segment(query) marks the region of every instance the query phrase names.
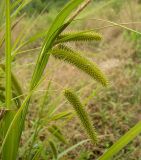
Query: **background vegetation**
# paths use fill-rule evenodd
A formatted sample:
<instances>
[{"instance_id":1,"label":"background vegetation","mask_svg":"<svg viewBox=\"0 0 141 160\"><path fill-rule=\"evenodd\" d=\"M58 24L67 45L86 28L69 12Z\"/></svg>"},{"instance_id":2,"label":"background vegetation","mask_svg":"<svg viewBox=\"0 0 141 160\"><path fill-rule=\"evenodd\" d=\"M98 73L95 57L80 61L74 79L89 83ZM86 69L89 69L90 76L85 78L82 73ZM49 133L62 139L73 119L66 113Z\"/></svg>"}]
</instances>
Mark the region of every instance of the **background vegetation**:
<instances>
[{"instance_id":1,"label":"background vegetation","mask_svg":"<svg viewBox=\"0 0 141 160\"><path fill-rule=\"evenodd\" d=\"M63 0L59 1L55 0L34 0L36 1L32 1L29 5L26 6L25 10L29 15L30 13L30 15L34 13L34 12L39 13L43 10L45 9L46 12L48 12L52 9L56 9L59 10L59 8L60 8L68 2L68 0Z\"/></svg>"}]
</instances>

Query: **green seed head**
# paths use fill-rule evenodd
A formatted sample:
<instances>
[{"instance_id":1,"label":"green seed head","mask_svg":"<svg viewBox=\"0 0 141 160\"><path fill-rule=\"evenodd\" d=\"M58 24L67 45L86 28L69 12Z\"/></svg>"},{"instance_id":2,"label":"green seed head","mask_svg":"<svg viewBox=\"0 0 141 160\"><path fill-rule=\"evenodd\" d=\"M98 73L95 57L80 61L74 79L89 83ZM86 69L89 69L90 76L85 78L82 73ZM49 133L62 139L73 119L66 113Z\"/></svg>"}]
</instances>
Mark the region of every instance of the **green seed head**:
<instances>
[{"instance_id":1,"label":"green seed head","mask_svg":"<svg viewBox=\"0 0 141 160\"><path fill-rule=\"evenodd\" d=\"M97 142L97 134L91 120L89 116L85 110L83 105L81 103L79 99L75 93L71 90L70 89L66 89L64 92L64 94L66 98L73 107L78 117L79 118L82 125L85 131L88 136L92 141L95 145Z\"/></svg>"}]
</instances>

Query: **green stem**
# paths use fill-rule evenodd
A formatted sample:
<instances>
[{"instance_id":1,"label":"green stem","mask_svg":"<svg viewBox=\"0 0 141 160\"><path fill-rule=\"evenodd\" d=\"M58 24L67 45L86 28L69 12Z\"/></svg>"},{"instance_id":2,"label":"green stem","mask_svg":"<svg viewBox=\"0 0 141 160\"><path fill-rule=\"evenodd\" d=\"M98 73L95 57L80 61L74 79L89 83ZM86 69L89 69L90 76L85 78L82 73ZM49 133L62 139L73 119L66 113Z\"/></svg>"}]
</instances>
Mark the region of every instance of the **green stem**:
<instances>
[{"instance_id":1,"label":"green stem","mask_svg":"<svg viewBox=\"0 0 141 160\"><path fill-rule=\"evenodd\" d=\"M47 90L44 96L43 97L41 104L41 106L39 112L39 116L37 120L35 125L35 129L31 142L29 150L28 158L26 158L30 160L31 156L31 152L36 139L36 137L37 137L39 132L41 128L40 123L41 123L42 115L42 114L44 110L44 108L46 104L47 98L48 100L50 86L51 84L51 80L48 85Z\"/></svg>"},{"instance_id":2,"label":"green stem","mask_svg":"<svg viewBox=\"0 0 141 160\"><path fill-rule=\"evenodd\" d=\"M10 12L10 0L6 0L6 35L5 33L6 39L5 49L6 63L6 106L9 110L11 106L11 94L12 96L11 91L11 27Z\"/></svg>"}]
</instances>

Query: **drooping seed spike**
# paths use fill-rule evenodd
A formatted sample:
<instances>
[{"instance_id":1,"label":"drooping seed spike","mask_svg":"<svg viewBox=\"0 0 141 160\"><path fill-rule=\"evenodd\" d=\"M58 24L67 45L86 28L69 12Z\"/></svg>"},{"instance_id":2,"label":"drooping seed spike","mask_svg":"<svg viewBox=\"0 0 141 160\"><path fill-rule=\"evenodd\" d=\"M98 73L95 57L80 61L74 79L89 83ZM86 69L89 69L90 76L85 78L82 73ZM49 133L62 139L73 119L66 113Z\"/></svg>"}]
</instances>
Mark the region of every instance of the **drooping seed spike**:
<instances>
[{"instance_id":1,"label":"drooping seed spike","mask_svg":"<svg viewBox=\"0 0 141 160\"><path fill-rule=\"evenodd\" d=\"M79 69L81 70L90 76L94 79L99 82L104 86L107 86L108 85L108 81L106 77L96 64L93 62L92 62L80 54L78 53L72 52L62 49L54 49L51 51L53 56L57 59L64 60L64 61L69 63L75 66Z\"/></svg>"},{"instance_id":2,"label":"drooping seed spike","mask_svg":"<svg viewBox=\"0 0 141 160\"><path fill-rule=\"evenodd\" d=\"M102 35L96 32L92 31L82 31L80 32L73 32L65 33L59 36L56 42L56 44L61 43L69 42L74 41L95 41L93 40L98 41L100 41L102 39Z\"/></svg>"},{"instance_id":3,"label":"drooping seed spike","mask_svg":"<svg viewBox=\"0 0 141 160\"><path fill-rule=\"evenodd\" d=\"M64 95L69 102L73 107L78 117L79 118L82 125L86 133L92 141L95 145L96 144L98 140L96 131L94 126L93 125L91 120L88 114L85 110L83 105L81 103L79 99L75 93L73 93L75 92L69 89L67 89L64 91Z\"/></svg>"}]
</instances>

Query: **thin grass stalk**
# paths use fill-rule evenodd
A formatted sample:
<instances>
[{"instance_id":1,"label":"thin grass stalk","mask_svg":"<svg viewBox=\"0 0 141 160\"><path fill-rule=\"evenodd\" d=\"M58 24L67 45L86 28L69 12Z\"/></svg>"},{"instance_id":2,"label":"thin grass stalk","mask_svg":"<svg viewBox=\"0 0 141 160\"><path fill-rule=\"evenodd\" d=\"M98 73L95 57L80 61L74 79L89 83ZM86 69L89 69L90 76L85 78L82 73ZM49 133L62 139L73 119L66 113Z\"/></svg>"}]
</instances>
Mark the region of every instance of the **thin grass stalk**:
<instances>
[{"instance_id":1,"label":"thin grass stalk","mask_svg":"<svg viewBox=\"0 0 141 160\"><path fill-rule=\"evenodd\" d=\"M86 19L89 20L93 20L105 22L112 24L109 26L116 26L120 28L122 28L131 32L135 33L139 35L141 35L141 32L138 31L131 28L125 26L125 24L128 24L126 23L118 23L111 21L103 19L97 18L88 18ZM80 21L81 20L85 20L86 18L81 18L73 20L73 22ZM90 30L88 31L95 31L95 29L93 30L94 29ZM141 23L139 22L134 22L136 23ZM133 23L133 22L129 22L132 23ZM100 29L102 28L97 28Z\"/></svg>"},{"instance_id":2,"label":"thin grass stalk","mask_svg":"<svg viewBox=\"0 0 141 160\"><path fill-rule=\"evenodd\" d=\"M37 136L40 130L39 128L40 128L41 117L43 112L43 110L44 108L49 95L49 90L51 83L51 81L50 81L47 88L46 92L42 100L39 112L39 116L35 126L35 131L34 131L30 146L29 151L29 153L27 159L29 159L30 160L31 156L31 152L34 144Z\"/></svg>"},{"instance_id":3,"label":"thin grass stalk","mask_svg":"<svg viewBox=\"0 0 141 160\"><path fill-rule=\"evenodd\" d=\"M75 18L75 16L76 18L78 14L83 10L85 10L83 9L87 7L87 5L93 0L85 0L85 2L75 11L77 12L74 12L72 16L69 18L68 22L72 22Z\"/></svg>"},{"instance_id":4,"label":"thin grass stalk","mask_svg":"<svg viewBox=\"0 0 141 160\"><path fill-rule=\"evenodd\" d=\"M3 121L4 126L2 132L3 130L3 136L5 136L12 120L15 113L10 109L12 109L11 106L12 91L11 78L12 80L11 73L11 25L10 8L11 8L10 4L10 0L6 0L5 3L6 4L5 11L6 15L5 19L6 23L5 32L5 54L6 60L5 60L6 78L6 84L5 88L6 92L6 98L5 100L6 108L10 110L9 114L7 114ZM2 160L9 160L10 158L14 160L17 158L15 158L16 154L15 155L16 142L14 140L15 133L13 132L8 138L6 143L5 144L2 151ZM14 146L14 142L15 144L15 149Z\"/></svg>"},{"instance_id":5,"label":"thin grass stalk","mask_svg":"<svg viewBox=\"0 0 141 160\"><path fill-rule=\"evenodd\" d=\"M6 35L5 33L6 39L5 48L6 64L6 108L9 109L11 108L11 99L12 95L11 84L11 27L10 12L10 0L6 0Z\"/></svg>"}]
</instances>

